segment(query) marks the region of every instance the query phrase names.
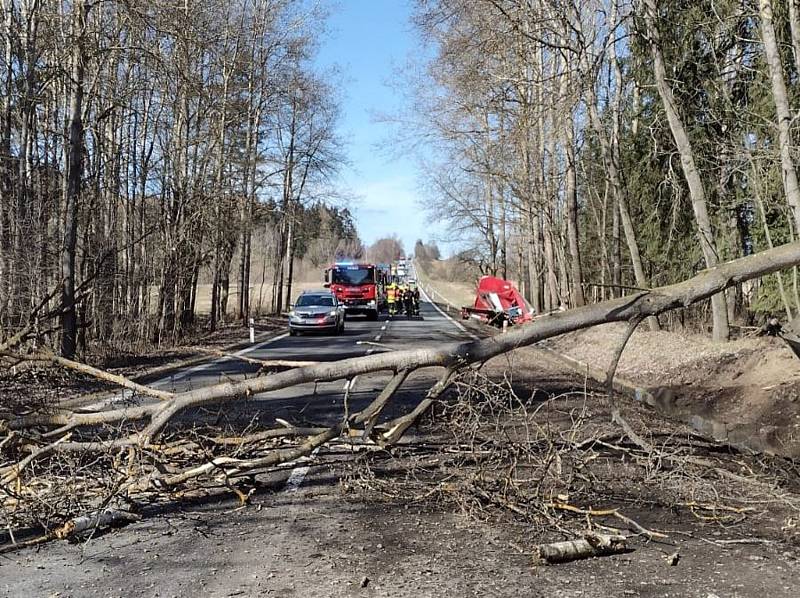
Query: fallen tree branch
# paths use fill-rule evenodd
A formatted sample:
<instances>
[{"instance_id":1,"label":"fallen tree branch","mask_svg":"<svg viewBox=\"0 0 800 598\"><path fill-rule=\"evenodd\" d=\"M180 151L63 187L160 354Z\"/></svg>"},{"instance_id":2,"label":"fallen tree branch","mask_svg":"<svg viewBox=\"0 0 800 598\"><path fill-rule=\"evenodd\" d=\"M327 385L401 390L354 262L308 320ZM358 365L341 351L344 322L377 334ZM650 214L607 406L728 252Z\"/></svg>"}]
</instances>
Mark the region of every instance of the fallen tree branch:
<instances>
[{"instance_id":1,"label":"fallen tree branch","mask_svg":"<svg viewBox=\"0 0 800 598\"><path fill-rule=\"evenodd\" d=\"M314 361L280 360L261 360L217 349L194 346L189 349L195 352L241 361L260 366L261 370L276 367L283 367L290 368L305 367L315 365L320 362Z\"/></svg>"},{"instance_id":2,"label":"fallen tree branch","mask_svg":"<svg viewBox=\"0 0 800 598\"><path fill-rule=\"evenodd\" d=\"M44 535L22 542L17 543L13 542L4 546L0 547L0 554L11 551L44 543L56 539L69 539L87 532L116 525L127 524L141 520L140 516L130 512L107 508L93 513L76 517Z\"/></svg>"},{"instance_id":3,"label":"fallen tree branch","mask_svg":"<svg viewBox=\"0 0 800 598\"><path fill-rule=\"evenodd\" d=\"M176 474L154 477L134 483L127 488L129 492L143 491L151 487L164 488L178 485L216 470L224 472L227 476L274 466L306 456L324 444L338 437L352 425L365 423L383 408L399 386L398 380L405 379L408 373L400 372L393 377L384 389L369 405L359 412L354 413L337 425L324 430L310 437L298 447L277 450L262 458L246 460L227 457L218 458L201 465ZM439 388L438 384L433 388Z\"/></svg>"},{"instance_id":4,"label":"fallen tree branch","mask_svg":"<svg viewBox=\"0 0 800 598\"><path fill-rule=\"evenodd\" d=\"M506 334L464 343L451 343L440 347L398 351L317 364L281 372L271 376L208 386L176 395L174 399L158 404L134 408L126 407L100 414L76 414L12 419L7 425L14 430L32 425L87 425L150 418L151 422L143 437L145 443L154 439L174 416L186 409L231 401L258 393L273 391L304 383L331 381L386 370L414 370L426 367L456 368L487 360L521 346L526 346L553 336L599 324L655 315L707 299L730 286L800 264L800 243L794 243L735 260L702 272L687 281L622 298L615 299L562 312L516 328Z\"/></svg>"},{"instance_id":5,"label":"fallen tree branch","mask_svg":"<svg viewBox=\"0 0 800 598\"><path fill-rule=\"evenodd\" d=\"M68 440L71 434L67 434L60 439L45 446L40 447L32 451L29 455L19 462L6 468L0 469L0 475L3 475L0 479L0 485L7 485L19 478L23 470L36 460L51 454L56 451L60 444Z\"/></svg>"},{"instance_id":6,"label":"fallen tree branch","mask_svg":"<svg viewBox=\"0 0 800 598\"><path fill-rule=\"evenodd\" d=\"M618 535L609 535L593 533L587 533L583 538L575 540L558 542L540 545L536 547L536 557L548 563L560 563L600 556L623 553L628 550L625 536Z\"/></svg>"},{"instance_id":7,"label":"fallen tree branch","mask_svg":"<svg viewBox=\"0 0 800 598\"><path fill-rule=\"evenodd\" d=\"M628 326L616 350L609 367L605 383L605 385L609 394L613 394L613 381L623 352L633 334L644 318L643 316L636 316L629 321Z\"/></svg>"},{"instance_id":8,"label":"fallen tree branch","mask_svg":"<svg viewBox=\"0 0 800 598\"><path fill-rule=\"evenodd\" d=\"M615 423L621 427L628 438L646 453L651 455L654 451L654 448L637 434L622 416L618 409L614 409L612 412L612 422Z\"/></svg>"},{"instance_id":9,"label":"fallen tree branch","mask_svg":"<svg viewBox=\"0 0 800 598\"><path fill-rule=\"evenodd\" d=\"M403 435L406 431L419 417L425 413L449 386L456 369L452 367L447 369L439 380L428 392L426 396L417 406L413 411L390 422L387 425L388 430L383 435L381 439L383 444L388 445L396 443Z\"/></svg>"},{"instance_id":10,"label":"fallen tree branch","mask_svg":"<svg viewBox=\"0 0 800 598\"><path fill-rule=\"evenodd\" d=\"M86 364L74 361L51 353L39 353L23 357L28 360L49 362L74 371L91 376L97 379L115 384L143 395L165 400L173 398L174 394L169 392L157 390L133 381L123 376L105 371Z\"/></svg>"},{"instance_id":11,"label":"fallen tree branch","mask_svg":"<svg viewBox=\"0 0 800 598\"><path fill-rule=\"evenodd\" d=\"M409 375L409 370L402 370L395 375L372 404L362 412L361 416L365 424L363 435L364 440L370 436L379 416L383 409L388 403Z\"/></svg>"},{"instance_id":12,"label":"fallen tree branch","mask_svg":"<svg viewBox=\"0 0 800 598\"><path fill-rule=\"evenodd\" d=\"M551 502L544 505L547 508L558 510L567 511L572 513L594 517L614 517L628 524L632 527L640 534L646 536L651 539L656 538L664 539L669 537L665 534L649 530L640 525L638 522L622 514L616 509L605 509L601 510L593 509L586 509L560 502Z\"/></svg>"}]
</instances>

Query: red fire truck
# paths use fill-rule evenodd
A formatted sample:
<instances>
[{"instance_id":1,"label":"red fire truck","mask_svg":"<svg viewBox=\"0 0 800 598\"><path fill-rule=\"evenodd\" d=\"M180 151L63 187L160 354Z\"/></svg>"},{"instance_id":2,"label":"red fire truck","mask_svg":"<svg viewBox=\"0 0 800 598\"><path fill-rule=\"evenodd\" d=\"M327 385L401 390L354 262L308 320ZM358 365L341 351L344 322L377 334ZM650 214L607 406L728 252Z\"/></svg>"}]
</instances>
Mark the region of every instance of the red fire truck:
<instances>
[{"instance_id":1,"label":"red fire truck","mask_svg":"<svg viewBox=\"0 0 800 598\"><path fill-rule=\"evenodd\" d=\"M383 277L374 264L362 264L351 262L337 262L331 267L325 270L325 286L331 289L338 299L345 306L347 314L358 313L366 314L367 318L373 320L377 319L383 300Z\"/></svg>"}]
</instances>

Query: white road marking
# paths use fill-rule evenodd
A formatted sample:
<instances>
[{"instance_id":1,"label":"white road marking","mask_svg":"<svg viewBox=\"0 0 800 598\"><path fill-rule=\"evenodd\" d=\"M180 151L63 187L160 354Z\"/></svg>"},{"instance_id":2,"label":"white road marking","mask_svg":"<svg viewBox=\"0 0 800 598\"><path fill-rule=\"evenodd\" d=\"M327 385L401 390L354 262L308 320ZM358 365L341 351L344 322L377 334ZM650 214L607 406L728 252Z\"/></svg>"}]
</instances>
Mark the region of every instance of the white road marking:
<instances>
[{"instance_id":1,"label":"white road marking","mask_svg":"<svg viewBox=\"0 0 800 598\"><path fill-rule=\"evenodd\" d=\"M171 378L169 377L159 379L157 382L167 381L171 379L176 381L184 378L193 373L205 370L220 362L232 359L232 357L223 357L206 363L190 368ZM243 349L232 354L234 356L241 356L251 352L255 351L273 343L288 337L289 333L287 332L250 347Z\"/></svg>"},{"instance_id":2,"label":"white road marking","mask_svg":"<svg viewBox=\"0 0 800 598\"><path fill-rule=\"evenodd\" d=\"M286 483L285 488L285 492L296 492L299 488L310 469L310 465L304 464L293 469ZM319 450L318 446L309 456L308 460L313 459L317 454Z\"/></svg>"},{"instance_id":3,"label":"white road marking","mask_svg":"<svg viewBox=\"0 0 800 598\"><path fill-rule=\"evenodd\" d=\"M436 311L461 331L473 340L479 340L479 337L466 329L461 323L455 320L441 309L437 304L433 302L421 286L419 286L422 297L432 305Z\"/></svg>"},{"instance_id":4,"label":"white road marking","mask_svg":"<svg viewBox=\"0 0 800 598\"><path fill-rule=\"evenodd\" d=\"M381 341L382 335L379 334L374 337L374 341L377 342Z\"/></svg>"},{"instance_id":5,"label":"white road marking","mask_svg":"<svg viewBox=\"0 0 800 598\"><path fill-rule=\"evenodd\" d=\"M387 329L388 325L385 324L385 325L381 327L381 331L385 331Z\"/></svg>"}]
</instances>

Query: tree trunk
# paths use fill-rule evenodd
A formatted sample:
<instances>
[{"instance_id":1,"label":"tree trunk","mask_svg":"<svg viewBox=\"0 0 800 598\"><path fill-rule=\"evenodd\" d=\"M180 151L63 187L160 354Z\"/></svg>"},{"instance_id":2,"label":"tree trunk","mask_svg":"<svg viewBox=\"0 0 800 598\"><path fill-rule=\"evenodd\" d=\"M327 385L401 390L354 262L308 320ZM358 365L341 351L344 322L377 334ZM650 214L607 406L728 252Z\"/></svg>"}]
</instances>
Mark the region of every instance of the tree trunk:
<instances>
[{"instance_id":1,"label":"tree trunk","mask_svg":"<svg viewBox=\"0 0 800 598\"><path fill-rule=\"evenodd\" d=\"M287 274L286 285L285 309L288 310L292 301L292 291L294 271L294 263L296 242L295 235L295 216L294 209L292 207L289 218L286 257L287 264L286 269Z\"/></svg>"},{"instance_id":2,"label":"tree trunk","mask_svg":"<svg viewBox=\"0 0 800 598\"><path fill-rule=\"evenodd\" d=\"M798 0L788 0L789 19L794 59L797 76L800 76L800 17L798 14L798 8L797 4Z\"/></svg>"},{"instance_id":3,"label":"tree trunk","mask_svg":"<svg viewBox=\"0 0 800 598\"><path fill-rule=\"evenodd\" d=\"M567 233L570 257L569 264L570 279L572 290L571 295L573 307L579 307L585 304L578 228L579 224L578 212L576 160L572 114L571 109L567 118L563 118L563 139L566 158L566 172L565 195L567 214Z\"/></svg>"},{"instance_id":4,"label":"tree trunk","mask_svg":"<svg viewBox=\"0 0 800 598\"><path fill-rule=\"evenodd\" d=\"M796 230L800 233L800 188L792 154L792 146L791 129L792 117L786 85L772 18L773 13L771 0L759 0L761 27L766 61L769 67L773 95L778 123L781 163L783 176L783 185L788 203L793 213ZM789 0L792 5L794 0Z\"/></svg>"},{"instance_id":5,"label":"tree trunk","mask_svg":"<svg viewBox=\"0 0 800 598\"><path fill-rule=\"evenodd\" d=\"M11 198L15 195L12 183L13 162L11 154L12 114L12 95L14 87L12 33L14 25L14 2L9 0L3 19L5 44L3 59L6 76L3 87L2 133L0 137L0 193L3 198ZM14 305L14 281L11 251L13 246L12 237L13 212L11 202L6 200L0 203L0 330L6 326L16 325L12 312Z\"/></svg>"},{"instance_id":6,"label":"tree trunk","mask_svg":"<svg viewBox=\"0 0 800 598\"><path fill-rule=\"evenodd\" d=\"M539 216L534 214L533 206L529 206L527 211L529 235L528 248L528 264L530 291L530 298L534 309L536 313L542 313L542 292L540 263L541 249Z\"/></svg>"},{"instance_id":7,"label":"tree trunk","mask_svg":"<svg viewBox=\"0 0 800 598\"><path fill-rule=\"evenodd\" d=\"M708 210L705 189L695 162L692 146L678 110L672 90L667 82L667 75L661 48L661 42L658 28L655 0L644 0L644 14L657 89L662 100L672 134L681 159L682 168L690 193L701 249L708 269L715 267L719 261L715 239ZM729 323L725 294L719 294L712 297L713 337L714 341L726 341L729 337Z\"/></svg>"},{"instance_id":8,"label":"tree trunk","mask_svg":"<svg viewBox=\"0 0 800 598\"><path fill-rule=\"evenodd\" d=\"M61 322L61 356L67 358L72 358L75 354L77 339L77 312L75 302L76 262L76 246L78 230L78 202L80 197L83 174L83 125L84 61L83 38L86 17L85 0L77 0L73 7L72 40L72 86L70 100L69 144L67 160L64 240L62 250L62 268L63 282L61 298L62 309Z\"/></svg>"}]
</instances>

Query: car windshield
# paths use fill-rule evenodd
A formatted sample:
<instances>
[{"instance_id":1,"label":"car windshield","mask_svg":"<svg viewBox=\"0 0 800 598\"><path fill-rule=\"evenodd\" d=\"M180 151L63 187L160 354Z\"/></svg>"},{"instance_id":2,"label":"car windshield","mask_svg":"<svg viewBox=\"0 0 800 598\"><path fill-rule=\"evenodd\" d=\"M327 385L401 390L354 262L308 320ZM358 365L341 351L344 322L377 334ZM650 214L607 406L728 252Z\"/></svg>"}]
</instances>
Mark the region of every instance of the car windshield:
<instances>
[{"instance_id":1,"label":"car windshield","mask_svg":"<svg viewBox=\"0 0 800 598\"><path fill-rule=\"evenodd\" d=\"M374 267L354 266L339 266L332 269L332 283L351 285L360 285L374 283L375 281Z\"/></svg>"},{"instance_id":2,"label":"car windshield","mask_svg":"<svg viewBox=\"0 0 800 598\"><path fill-rule=\"evenodd\" d=\"M332 296L312 295L303 295L298 298L296 305L299 306L322 306L326 307L330 306L334 306L334 299Z\"/></svg>"}]
</instances>

